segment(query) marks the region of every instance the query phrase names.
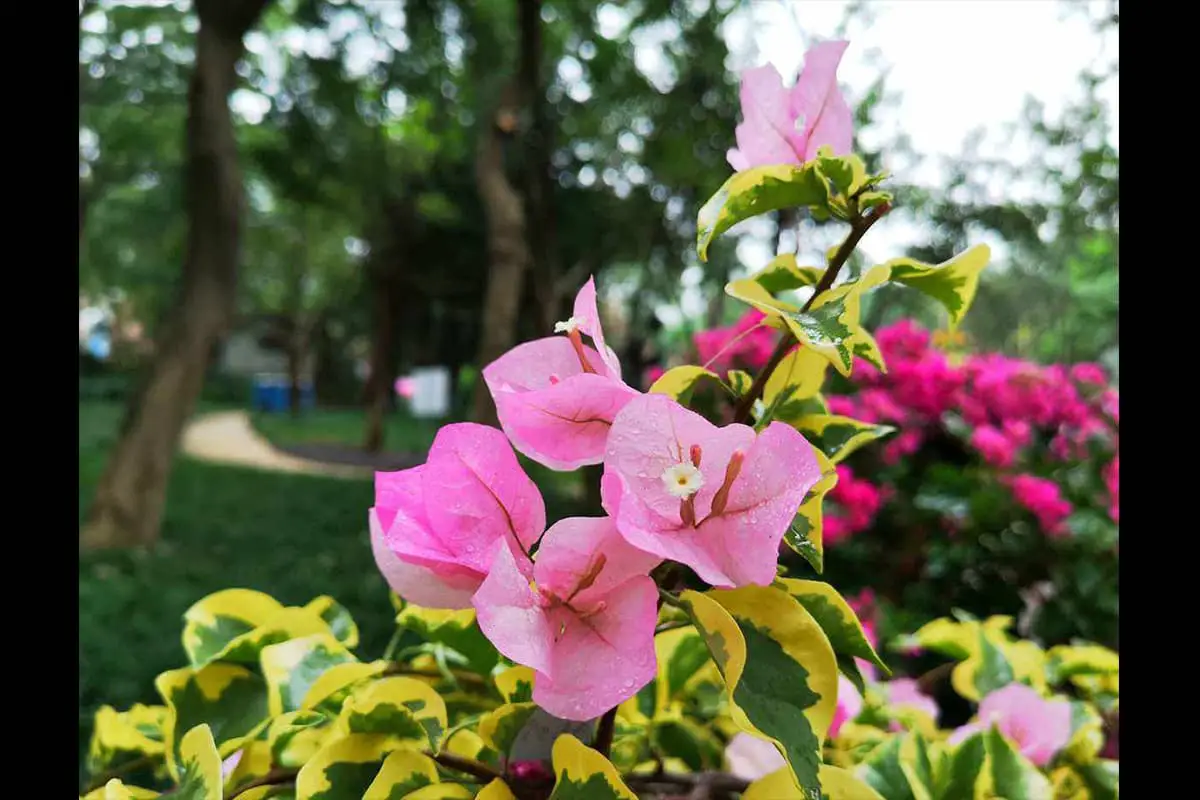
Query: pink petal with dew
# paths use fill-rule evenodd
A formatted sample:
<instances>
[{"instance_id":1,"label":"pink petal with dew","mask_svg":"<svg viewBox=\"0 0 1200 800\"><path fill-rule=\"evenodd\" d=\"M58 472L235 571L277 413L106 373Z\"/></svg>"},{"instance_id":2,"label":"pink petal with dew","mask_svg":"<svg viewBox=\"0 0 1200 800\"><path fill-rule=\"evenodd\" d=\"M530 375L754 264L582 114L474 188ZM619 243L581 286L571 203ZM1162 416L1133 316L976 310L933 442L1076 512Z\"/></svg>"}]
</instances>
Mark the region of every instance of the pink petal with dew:
<instances>
[{"instance_id":1,"label":"pink petal with dew","mask_svg":"<svg viewBox=\"0 0 1200 800\"><path fill-rule=\"evenodd\" d=\"M579 374L540 390L517 392L500 390L493 393L501 426L519 452L551 469L566 471L603 461L605 446L612 422L618 412L638 393L627 385L600 375Z\"/></svg>"},{"instance_id":2,"label":"pink petal with dew","mask_svg":"<svg viewBox=\"0 0 1200 800\"><path fill-rule=\"evenodd\" d=\"M594 278L589 276L588 280L577 294L573 308L573 316L581 321L580 330L591 337L601 360L607 368L610 375L619 380L621 375L621 368L616 354L605 342L598 310Z\"/></svg>"},{"instance_id":3,"label":"pink petal with dew","mask_svg":"<svg viewBox=\"0 0 1200 800\"><path fill-rule=\"evenodd\" d=\"M567 336L558 335L534 340L517 345L483 369L484 380L494 397L498 390L527 391L543 389L552 385L551 377L559 381L577 375L585 374L578 356ZM584 344L583 350L586 358L597 374L619 381L619 375L613 374L595 349Z\"/></svg>"},{"instance_id":4,"label":"pink petal with dew","mask_svg":"<svg viewBox=\"0 0 1200 800\"><path fill-rule=\"evenodd\" d=\"M616 587L605 597L606 607L583 620L564 608L550 613L554 634L563 633L553 646L551 670L540 670L534 681L533 700L548 712L562 719L581 721L597 717L631 697L652 680L656 673L654 631L657 621L657 588L650 577L635 577Z\"/></svg>"},{"instance_id":5,"label":"pink petal with dew","mask_svg":"<svg viewBox=\"0 0 1200 800\"><path fill-rule=\"evenodd\" d=\"M789 113L789 96L783 85L781 76L772 64L742 71L740 97L743 120L734 130L738 148L726 156L736 170L755 166L799 163L799 157L789 140L794 118ZM736 152L736 159L731 157Z\"/></svg>"},{"instance_id":6,"label":"pink petal with dew","mask_svg":"<svg viewBox=\"0 0 1200 800\"><path fill-rule=\"evenodd\" d=\"M806 52L804 65L796 82L789 94L789 117L796 122L789 134L789 140L795 151L807 160L815 156L818 128L822 128L825 134L843 137L850 133L849 110L837 87L837 70L841 59L849 43L845 41L826 41L814 45ZM821 124L826 112L834 112L829 120ZM834 140L817 143L834 146ZM847 148L845 152L849 152L849 143L845 142Z\"/></svg>"},{"instance_id":7,"label":"pink petal with dew","mask_svg":"<svg viewBox=\"0 0 1200 800\"><path fill-rule=\"evenodd\" d=\"M551 668L551 649L554 632L538 597L517 564L516 557L507 549L501 548L497 553L490 572L471 600L477 614L477 620L482 632L503 655L515 662L541 673Z\"/></svg>"},{"instance_id":8,"label":"pink petal with dew","mask_svg":"<svg viewBox=\"0 0 1200 800\"><path fill-rule=\"evenodd\" d=\"M786 766L786 762L772 743L740 731L731 738L725 750L725 758L729 772L740 779L753 782Z\"/></svg>"},{"instance_id":9,"label":"pink petal with dew","mask_svg":"<svg viewBox=\"0 0 1200 800\"><path fill-rule=\"evenodd\" d=\"M614 521L608 516L594 518L574 517L561 520L547 530L538 551L534 571L534 577L538 587L562 599L571 598L572 605L584 608L592 606L616 587L635 577L645 576L661 562L660 558L637 549L625 541L617 531ZM589 587L579 588L585 579L591 581Z\"/></svg>"},{"instance_id":10,"label":"pink petal with dew","mask_svg":"<svg viewBox=\"0 0 1200 800\"><path fill-rule=\"evenodd\" d=\"M478 587L482 576L473 577L462 575L443 577L427 568L407 563L397 556L389 544L389 539L382 526L376 508L369 512L369 525L372 550L377 566L391 589L403 599L423 607L441 609L463 609L471 607L471 597Z\"/></svg>"},{"instance_id":11,"label":"pink petal with dew","mask_svg":"<svg viewBox=\"0 0 1200 800\"><path fill-rule=\"evenodd\" d=\"M756 438L753 429L742 424L718 428L699 415L685 408L665 395L640 395L627 403L614 420L606 448L605 470L620 474L628 489L668 524L678 524L680 499L666 492L662 477L667 469L677 464L691 461L690 450L693 445L700 446L703 484L695 496L696 518L701 519L709 513L712 500L722 483L729 460L735 450L747 451Z\"/></svg>"},{"instance_id":12,"label":"pink petal with dew","mask_svg":"<svg viewBox=\"0 0 1200 800\"><path fill-rule=\"evenodd\" d=\"M621 480L602 483L601 492L607 494L606 505L618 507L617 524L621 534L635 547L690 566L704 582L720 587L744 587L751 584L765 586L773 582L780 544L805 495L822 475L811 445L794 428L775 422L755 438L747 449L743 466L731 490L725 512L715 517L706 517L713 500L697 493L696 516L703 520L695 529L678 521L678 510L670 520L630 489L629 473L636 468L637 460L613 472ZM713 494L725 477L723 469L713 475ZM611 499L617 487L625 489L619 500ZM610 442L618 436L616 424Z\"/></svg>"},{"instance_id":13,"label":"pink petal with dew","mask_svg":"<svg viewBox=\"0 0 1200 800\"><path fill-rule=\"evenodd\" d=\"M508 441L500 430L472 423L456 423L440 429L430 450L423 476L426 512L433 530L449 552L457 554L463 564L487 572L493 553L491 545L496 539L505 539L516 554L526 553L545 529L545 507L537 487L522 470Z\"/></svg>"}]
</instances>

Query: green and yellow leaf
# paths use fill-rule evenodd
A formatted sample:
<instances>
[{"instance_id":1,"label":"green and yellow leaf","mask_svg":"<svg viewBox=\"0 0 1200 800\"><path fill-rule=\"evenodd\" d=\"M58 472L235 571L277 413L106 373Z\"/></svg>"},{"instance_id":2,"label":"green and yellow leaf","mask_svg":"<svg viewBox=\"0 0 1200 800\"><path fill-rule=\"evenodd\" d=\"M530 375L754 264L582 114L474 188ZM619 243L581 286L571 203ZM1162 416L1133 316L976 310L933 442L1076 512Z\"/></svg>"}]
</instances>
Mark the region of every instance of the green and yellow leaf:
<instances>
[{"instance_id":1,"label":"green and yellow leaf","mask_svg":"<svg viewBox=\"0 0 1200 800\"><path fill-rule=\"evenodd\" d=\"M515 796L503 780L496 778L485 786L475 797L475 800L516 800Z\"/></svg>"},{"instance_id":2,"label":"green and yellow leaf","mask_svg":"<svg viewBox=\"0 0 1200 800\"><path fill-rule=\"evenodd\" d=\"M389 735L409 746L419 749L439 750L447 727L447 714L444 700L434 689L424 682L410 678L395 676L372 681L355 690L345 701L337 722L339 730L348 733Z\"/></svg>"},{"instance_id":3,"label":"green and yellow leaf","mask_svg":"<svg viewBox=\"0 0 1200 800\"><path fill-rule=\"evenodd\" d=\"M351 650L359 644L359 632L356 624L348 610L331 597L322 595L310 601L304 608L317 614L328 626L340 643Z\"/></svg>"},{"instance_id":4,"label":"green and yellow leaf","mask_svg":"<svg viewBox=\"0 0 1200 800\"><path fill-rule=\"evenodd\" d=\"M868 785L857 779L851 772L832 765L822 764L819 770L819 776L821 784L821 800L885 800L882 796ZM753 782L742 795L742 800L803 800L803 796L795 785L787 769L783 768Z\"/></svg>"},{"instance_id":5,"label":"green and yellow leaf","mask_svg":"<svg viewBox=\"0 0 1200 800\"><path fill-rule=\"evenodd\" d=\"M253 590L235 588L221 591L206 596L187 610L184 615L183 645L192 666L198 667L214 660L232 641L262 625L284 609L283 605L269 595Z\"/></svg>"},{"instance_id":6,"label":"green and yellow leaf","mask_svg":"<svg viewBox=\"0 0 1200 800\"><path fill-rule=\"evenodd\" d=\"M307 695L321 675L336 665L358 661L330 632L294 639L264 648L260 655L261 671L266 680L268 689L268 707L273 717L289 711L300 710Z\"/></svg>"},{"instance_id":7,"label":"green and yellow leaf","mask_svg":"<svg viewBox=\"0 0 1200 800\"><path fill-rule=\"evenodd\" d=\"M520 665L511 667L496 675L494 679L497 688L506 703L518 703L531 701L534 682L534 670Z\"/></svg>"},{"instance_id":8,"label":"green and yellow leaf","mask_svg":"<svg viewBox=\"0 0 1200 800\"><path fill-rule=\"evenodd\" d=\"M487 714L480 720L478 731L480 737L487 746L507 759L515 742L521 731L538 708L534 702L522 702L505 704Z\"/></svg>"},{"instance_id":9,"label":"green and yellow leaf","mask_svg":"<svg viewBox=\"0 0 1200 800\"><path fill-rule=\"evenodd\" d=\"M798 787L814 800L821 796L818 775L822 745L837 706L837 668L835 655L821 627L799 603L781 590L765 587L749 587L733 590L715 590L703 595L689 589L681 598L724 678L730 700L732 720L742 729L772 742L790 766Z\"/></svg>"},{"instance_id":10,"label":"green and yellow leaf","mask_svg":"<svg viewBox=\"0 0 1200 800\"><path fill-rule=\"evenodd\" d=\"M317 709L335 716L339 713L345 700L353 690L367 681L383 673L387 667L387 662L379 661L364 663L354 661L336 664L319 675L306 692L300 707L304 709Z\"/></svg>"},{"instance_id":11,"label":"green and yellow leaf","mask_svg":"<svg viewBox=\"0 0 1200 800\"><path fill-rule=\"evenodd\" d=\"M879 667L888 676L890 671L868 640L860 620L845 599L829 584L824 582L794 579L777 579L776 585L800 603L820 625L838 658L839 665L845 672L847 664L853 666L853 657L861 658Z\"/></svg>"},{"instance_id":12,"label":"green and yellow leaf","mask_svg":"<svg viewBox=\"0 0 1200 800\"><path fill-rule=\"evenodd\" d=\"M824 268L813 266L799 266L795 254L782 254L777 256L763 269L749 276L771 295L776 295L783 292L816 285L824 272Z\"/></svg>"},{"instance_id":13,"label":"green and yellow leaf","mask_svg":"<svg viewBox=\"0 0 1200 800\"><path fill-rule=\"evenodd\" d=\"M436 763L430 758L422 753L406 750L399 750L389 754L384 760L378 773L362 796L362 800L392 800L409 797L411 793L423 788L440 782Z\"/></svg>"},{"instance_id":14,"label":"green and yellow leaf","mask_svg":"<svg viewBox=\"0 0 1200 800\"><path fill-rule=\"evenodd\" d=\"M397 739L386 735L366 734L353 734L330 741L300 769L296 779L296 800L363 800L363 796L378 774L386 757L398 748Z\"/></svg>"},{"instance_id":15,"label":"green and yellow leaf","mask_svg":"<svg viewBox=\"0 0 1200 800\"><path fill-rule=\"evenodd\" d=\"M823 501L826 494L836 485L838 478L835 466L829 460L818 448L814 447L814 452L821 470L821 478L810 490L784 537L788 546L804 558L819 575L823 570Z\"/></svg>"},{"instance_id":16,"label":"green and yellow leaf","mask_svg":"<svg viewBox=\"0 0 1200 800\"><path fill-rule=\"evenodd\" d=\"M810 443L817 447L836 465L864 445L894 433L896 429L892 426L867 423L844 416L825 414L813 414L794 420L794 426L804 434Z\"/></svg>"},{"instance_id":17,"label":"green and yellow leaf","mask_svg":"<svg viewBox=\"0 0 1200 800\"><path fill-rule=\"evenodd\" d=\"M106 705L97 710L88 752L87 765L90 773L98 774L132 761L147 758L165 757L165 728L168 723L169 713L167 706L151 706L136 704L124 712L118 712L112 707Z\"/></svg>"},{"instance_id":18,"label":"green and yellow leaf","mask_svg":"<svg viewBox=\"0 0 1200 800\"><path fill-rule=\"evenodd\" d=\"M704 205L697 215L697 249L701 260L706 260L708 247L715 238L736 224L749 218L784 208L809 207L827 208L829 201L829 185L814 161L801 166L780 165L756 167L734 174Z\"/></svg>"},{"instance_id":19,"label":"green and yellow leaf","mask_svg":"<svg viewBox=\"0 0 1200 800\"><path fill-rule=\"evenodd\" d=\"M636 795L625 785L615 767L599 752L582 744L577 738L569 734L563 734L556 739L552 749L552 762L557 780L549 800L637 800Z\"/></svg>"},{"instance_id":20,"label":"green and yellow leaf","mask_svg":"<svg viewBox=\"0 0 1200 800\"><path fill-rule=\"evenodd\" d=\"M168 767L172 775L179 775L179 750L185 733L202 724L207 724L222 756L227 756L240 745L242 740L268 718L267 688L261 677L240 665L213 663L198 670L188 667L161 673L154 683L168 710L165 746Z\"/></svg>"},{"instance_id":21,"label":"green and yellow leaf","mask_svg":"<svg viewBox=\"0 0 1200 800\"><path fill-rule=\"evenodd\" d=\"M404 796L402 800L472 800L474 793L464 785L452 783L439 783L420 788Z\"/></svg>"},{"instance_id":22,"label":"green and yellow leaf","mask_svg":"<svg viewBox=\"0 0 1200 800\"><path fill-rule=\"evenodd\" d=\"M649 389L650 393L664 394L682 402L686 399L698 381L705 378L709 378L720 383L720 377L714 372L699 366L691 365L683 365L669 369L655 381Z\"/></svg>"},{"instance_id":23,"label":"green and yellow leaf","mask_svg":"<svg viewBox=\"0 0 1200 800\"><path fill-rule=\"evenodd\" d=\"M112 778L103 786L83 796L80 800L148 800L162 796L159 792L141 787L127 785L117 778Z\"/></svg>"},{"instance_id":24,"label":"green and yellow leaf","mask_svg":"<svg viewBox=\"0 0 1200 800\"><path fill-rule=\"evenodd\" d=\"M268 752L273 762L284 768L297 768L305 763L335 735L330 717L317 711L305 709L284 714L272 720L267 733Z\"/></svg>"},{"instance_id":25,"label":"green and yellow leaf","mask_svg":"<svg viewBox=\"0 0 1200 800\"><path fill-rule=\"evenodd\" d=\"M932 265L908 258L893 259L882 266L890 268L891 280L913 287L940 303L946 308L952 326L956 326L962 319L976 294L980 274L990 261L990 247L981 243L938 265Z\"/></svg>"},{"instance_id":26,"label":"green and yellow leaf","mask_svg":"<svg viewBox=\"0 0 1200 800\"><path fill-rule=\"evenodd\" d=\"M489 675L499 659L499 654L477 627L474 609L458 610L446 610L430 609L406 603L396 618L398 625L417 634L428 641L440 644L462 655L470 669L480 675Z\"/></svg>"},{"instance_id":27,"label":"green and yellow leaf","mask_svg":"<svg viewBox=\"0 0 1200 800\"><path fill-rule=\"evenodd\" d=\"M223 800L223 784L221 770L221 760L209 726L202 723L188 731L181 739L179 764L180 768L178 796L192 800Z\"/></svg>"},{"instance_id":28,"label":"green and yellow leaf","mask_svg":"<svg viewBox=\"0 0 1200 800\"><path fill-rule=\"evenodd\" d=\"M987 748L983 734L974 734L963 740L952 751L947 765L938 781L939 797L943 800L954 800L954 798L976 798L976 788L980 782L980 777L986 770Z\"/></svg>"}]
</instances>

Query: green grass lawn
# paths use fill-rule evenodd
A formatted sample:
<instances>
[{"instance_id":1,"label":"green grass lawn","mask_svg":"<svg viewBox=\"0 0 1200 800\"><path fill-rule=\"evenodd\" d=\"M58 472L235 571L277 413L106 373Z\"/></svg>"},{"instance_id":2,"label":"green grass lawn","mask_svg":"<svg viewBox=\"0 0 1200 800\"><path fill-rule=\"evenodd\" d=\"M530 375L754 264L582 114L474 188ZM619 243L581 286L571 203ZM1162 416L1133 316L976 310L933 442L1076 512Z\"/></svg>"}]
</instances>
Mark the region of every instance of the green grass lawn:
<instances>
[{"instance_id":1,"label":"green grass lawn","mask_svg":"<svg viewBox=\"0 0 1200 800\"><path fill-rule=\"evenodd\" d=\"M378 657L393 632L393 613L385 583L375 568L368 541L366 514L374 496L371 482L272 473L205 464L181 457L172 472L161 539L153 548L131 551L82 554L79 565L79 667L80 756L82 765L96 707L106 703L123 710L135 702L160 703L152 682L158 673L186 664L180 640L183 611L206 594L225 588L242 587L268 592L286 604L301 604L320 594L330 594L348 608L360 626L361 642L357 652L365 659ZM117 433L122 408L114 403L80 403L80 509L81 521ZM546 494L548 520L582 512L569 493L578 487L578 476L529 469ZM317 413L311 431L353 430L353 415L330 417Z\"/></svg>"},{"instance_id":2,"label":"green grass lawn","mask_svg":"<svg viewBox=\"0 0 1200 800\"><path fill-rule=\"evenodd\" d=\"M364 439L365 424L363 411L356 409L315 409L295 419L288 413L253 412L252 419L257 430L273 443L281 446L316 443L361 446ZM398 453L423 452L428 449L441 423L437 421L417 419L400 411L386 415L384 426L384 450Z\"/></svg>"}]
</instances>

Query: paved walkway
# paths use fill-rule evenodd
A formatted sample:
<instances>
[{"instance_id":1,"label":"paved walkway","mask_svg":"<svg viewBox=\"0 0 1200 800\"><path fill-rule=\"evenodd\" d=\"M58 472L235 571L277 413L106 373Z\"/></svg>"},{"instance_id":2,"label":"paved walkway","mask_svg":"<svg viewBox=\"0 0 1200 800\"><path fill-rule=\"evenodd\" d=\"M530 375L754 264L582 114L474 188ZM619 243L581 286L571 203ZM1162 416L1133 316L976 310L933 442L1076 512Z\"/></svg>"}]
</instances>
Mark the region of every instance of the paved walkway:
<instances>
[{"instance_id":1,"label":"paved walkway","mask_svg":"<svg viewBox=\"0 0 1200 800\"><path fill-rule=\"evenodd\" d=\"M183 431L182 450L186 455L199 460L216 463L257 468L270 471L307 474L356 479L371 478L373 470L358 467L326 464L296 457L279 451L254 429L248 414L243 411L227 411L204 414L191 420Z\"/></svg>"}]
</instances>

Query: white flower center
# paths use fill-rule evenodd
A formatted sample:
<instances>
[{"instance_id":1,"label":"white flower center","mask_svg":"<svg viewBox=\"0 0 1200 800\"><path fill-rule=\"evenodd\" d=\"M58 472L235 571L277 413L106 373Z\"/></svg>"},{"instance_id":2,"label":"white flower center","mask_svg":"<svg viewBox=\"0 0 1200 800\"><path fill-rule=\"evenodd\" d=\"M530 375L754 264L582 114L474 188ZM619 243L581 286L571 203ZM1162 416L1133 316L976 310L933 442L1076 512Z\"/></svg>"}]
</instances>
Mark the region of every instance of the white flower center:
<instances>
[{"instance_id":1,"label":"white flower center","mask_svg":"<svg viewBox=\"0 0 1200 800\"><path fill-rule=\"evenodd\" d=\"M686 498L698 492L704 484L704 478L699 468L690 463L678 463L666 468L661 477L667 491L673 496L681 498Z\"/></svg>"},{"instance_id":2,"label":"white flower center","mask_svg":"<svg viewBox=\"0 0 1200 800\"><path fill-rule=\"evenodd\" d=\"M568 319L569 320L556 322L554 329L555 333L571 333L578 329L582 324L582 320L577 317L573 316Z\"/></svg>"}]
</instances>

